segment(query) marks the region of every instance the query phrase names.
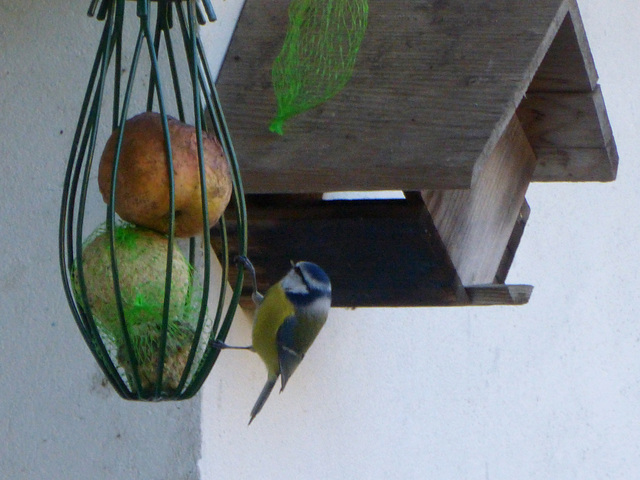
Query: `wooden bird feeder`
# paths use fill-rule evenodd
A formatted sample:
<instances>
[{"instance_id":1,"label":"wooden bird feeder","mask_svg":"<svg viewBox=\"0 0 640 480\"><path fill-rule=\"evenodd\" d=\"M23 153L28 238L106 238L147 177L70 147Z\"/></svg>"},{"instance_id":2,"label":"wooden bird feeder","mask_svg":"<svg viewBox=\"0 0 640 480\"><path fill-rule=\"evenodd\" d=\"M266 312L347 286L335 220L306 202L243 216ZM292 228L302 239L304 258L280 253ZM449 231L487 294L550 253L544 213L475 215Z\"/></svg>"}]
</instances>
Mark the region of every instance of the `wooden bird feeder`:
<instances>
[{"instance_id":1,"label":"wooden bird feeder","mask_svg":"<svg viewBox=\"0 0 640 480\"><path fill-rule=\"evenodd\" d=\"M527 2L472 0L370 0L369 26L358 57L355 74L343 91L320 107L288 121L284 137L267 130L276 108L269 72L286 33L288 0L246 1L219 77L218 87L240 163L248 202L249 250L263 288L279 279L292 260L306 259L322 264L332 279L335 307L519 304L528 302L532 286L503 284L529 215L525 194L530 181L614 181L618 159L597 76L575 0L535 0ZM322 192L397 190L406 193L403 200L325 200Z\"/></svg>"}]
</instances>

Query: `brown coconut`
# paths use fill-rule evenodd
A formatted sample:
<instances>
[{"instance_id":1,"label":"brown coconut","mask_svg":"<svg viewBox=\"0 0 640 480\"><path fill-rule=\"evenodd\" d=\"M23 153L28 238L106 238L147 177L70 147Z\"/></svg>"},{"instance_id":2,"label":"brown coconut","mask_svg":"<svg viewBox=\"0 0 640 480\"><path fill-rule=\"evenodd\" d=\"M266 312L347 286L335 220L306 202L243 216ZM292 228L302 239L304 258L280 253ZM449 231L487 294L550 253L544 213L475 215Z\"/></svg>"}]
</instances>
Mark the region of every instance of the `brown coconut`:
<instances>
[{"instance_id":1,"label":"brown coconut","mask_svg":"<svg viewBox=\"0 0 640 480\"><path fill-rule=\"evenodd\" d=\"M116 183L115 211L123 220L168 234L170 211L170 182L161 115L153 112L146 112L126 120ZM170 137L175 186L175 236L190 237L203 233L202 201L196 131L194 127L183 123L172 117L167 117ZM203 146L209 225L213 226L223 213L230 200L232 189L232 182L229 167L220 144L215 136L203 131ZM99 188L105 202L109 203L111 188L113 165L119 130L115 130L107 142L100 161L98 176Z\"/></svg>"}]
</instances>

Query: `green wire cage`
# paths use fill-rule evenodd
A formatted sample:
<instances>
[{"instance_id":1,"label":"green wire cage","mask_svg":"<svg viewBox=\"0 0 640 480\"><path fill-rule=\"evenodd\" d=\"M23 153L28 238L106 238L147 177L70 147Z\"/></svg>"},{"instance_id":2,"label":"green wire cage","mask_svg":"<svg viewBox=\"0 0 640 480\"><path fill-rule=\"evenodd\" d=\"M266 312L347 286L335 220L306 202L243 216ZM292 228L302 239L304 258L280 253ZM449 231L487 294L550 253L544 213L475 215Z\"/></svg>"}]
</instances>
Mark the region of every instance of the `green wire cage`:
<instances>
[{"instance_id":1,"label":"green wire cage","mask_svg":"<svg viewBox=\"0 0 640 480\"><path fill-rule=\"evenodd\" d=\"M120 396L132 400L178 400L192 397L199 390L219 355L218 343L225 340L236 311L243 279L241 264L231 294L227 290L230 248L245 256L247 231L243 189L236 157L198 30L200 25L216 20L210 0L134 0L91 0L88 14L104 23L72 145L64 183L59 232L60 264L64 289L78 327L100 367ZM152 155L144 150L152 142L160 164L132 179L150 184L152 189L167 205L160 218L161 227L132 219L124 211L119 199L128 192L125 180L133 175L126 165ZM184 230L185 209L176 205L185 188L185 178L195 181L190 217L197 227ZM229 191L218 215L210 210L221 190L210 170L225 171ZM107 214L95 215L100 208L93 208L97 175ZM223 212L228 202L238 227L228 236ZM219 251L220 268L214 270L211 255L212 236ZM129 204L141 205L148 196L129 194ZM95 161L97 148L110 133L99 162ZM212 149L217 152L218 166L209 163ZM218 296L209 295L215 283L219 284ZM147 204L157 209L159 200ZM190 170L183 169L187 161L191 162ZM149 140L155 127L155 141ZM143 117L148 123L135 124ZM164 183L152 179L162 176Z\"/></svg>"}]
</instances>

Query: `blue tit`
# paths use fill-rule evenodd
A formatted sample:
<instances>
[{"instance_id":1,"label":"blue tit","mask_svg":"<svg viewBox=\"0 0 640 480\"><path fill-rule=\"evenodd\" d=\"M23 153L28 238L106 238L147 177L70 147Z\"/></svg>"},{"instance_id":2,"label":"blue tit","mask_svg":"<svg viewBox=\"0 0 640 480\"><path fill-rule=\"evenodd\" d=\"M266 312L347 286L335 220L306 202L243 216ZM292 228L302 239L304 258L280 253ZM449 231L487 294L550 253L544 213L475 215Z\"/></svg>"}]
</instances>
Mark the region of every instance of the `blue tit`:
<instances>
[{"instance_id":1,"label":"blue tit","mask_svg":"<svg viewBox=\"0 0 640 480\"><path fill-rule=\"evenodd\" d=\"M257 291L255 279L255 272L249 261L244 257L243 261L253 276L254 284L254 293L253 298L257 305L254 319L252 335L252 349L261 357L267 368L268 378L251 412L249 424L261 410L278 380L281 376L281 392L285 387L288 381L302 360L326 321L331 304L331 286L329 277L317 264L303 261L293 264L288 273L277 283L269 288L263 298Z\"/></svg>"}]
</instances>

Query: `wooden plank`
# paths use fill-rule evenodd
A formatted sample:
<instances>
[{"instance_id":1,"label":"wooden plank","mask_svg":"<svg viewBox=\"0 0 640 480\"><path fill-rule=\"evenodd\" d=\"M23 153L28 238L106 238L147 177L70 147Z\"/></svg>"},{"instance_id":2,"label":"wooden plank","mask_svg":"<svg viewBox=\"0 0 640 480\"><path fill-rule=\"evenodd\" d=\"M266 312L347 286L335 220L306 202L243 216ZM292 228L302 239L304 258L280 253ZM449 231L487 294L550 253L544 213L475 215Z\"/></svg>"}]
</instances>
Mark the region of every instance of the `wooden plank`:
<instances>
[{"instance_id":1,"label":"wooden plank","mask_svg":"<svg viewBox=\"0 0 640 480\"><path fill-rule=\"evenodd\" d=\"M525 198L522 204L520 211L516 219L513 230L509 239L495 277L493 283L500 284L504 284L512 264L530 214L530 208Z\"/></svg>"},{"instance_id":2,"label":"wooden plank","mask_svg":"<svg viewBox=\"0 0 640 480\"><path fill-rule=\"evenodd\" d=\"M490 284L486 285L476 285L464 288L469 298L469 305L473 306L506 305L522 305L528 303L533 289L531 285L503 285Z\"/></svg>"},{"instance_id":3,"label":"wooden plank","mask_svg":"<svg viewBox=\"0 0 640 480\"><path fill-rule=\"evenodd\" d=\"M406 200L358 200L326 201L317 196L279 195L251 195L247 197L249 217L249 256L256 267L259 289L263 292L287 272L290 260L308 259L322 265L332 279L334 307L472 306L493 304L514 305L526 303L532 287L525 286L485 285L462 286L458 278L420 195L408 193ZM250 298L251 284L246 277L240 306L250 311L255 308ZM220 252L219 237L215 228L212 235L214 252ZM235 224L232 212L227 212L229 232L234 235ZM230 283L235 283L235 271L233 267L230 272Z\"/></svg>"},{"instance_id":4,"label":"wooden plank","mask_svg":"<svg viewBox=\"0 0 640 480\"><path fill-rule=\"evenodd\" d=\"M590 92L594 90L597 84L597 74L577 5L573 1L568 3L569 9L560 27L534 77L528 89L527 95L533 92Z\"/></svg>"},{"instance_id":5,"label":"wooden plank","mask_svg":"<svg viewBox=\"0 0 640 480\"><path fill-rule=\"evenodd\" d=\"M513 117L504 134L487 160L479 165L474 184L470 190L424 191L423 198L454 266L463 285L493 283L524 200L525 193L535 169L536 159L517 118Z\"/></svg>"},{"instance_id":6,"label":"wooden plank","mask_svg":"<svg viewBox=\"0 0 640 480\"><path fill-rule=\"evenodd\" d=\"M568 0L540 0L529 2L507 2L500 0L450 0L446 2L423 0L370 1L369 27L359 55L354 77L342 92L319 108L301 115L286 125L284 138L271 133L266 129L275 111L275 101L270 79L271 64L278 52L286 32L288 0L274 0L267 2L246 2L219 77L219 92L241 164L246 191L250 193L303 192L392 189L405 190L467 188L471 185L475 163L491 153L525 92L572 3Z\"/></svg>"},{"instance_id":7,"label":"wooden plank","mask_svg":"<svg viewBox=\"0 0 640 480\"><path fill-rule=\"evenodd\" d=\"M464 290L459 288L459 281L442 245L436 235L423 202L407 200L381 200L327 201L310 197L300 197L288 195L253 195L248 197L249 257L256 267L259 288L263 291L282 277L290 267L290 261L307 260L316 262L324 268L332 280L333 290L333 305L337 307L451 305L467 301ZM245 281L243 306L249 306L250 283ZM228 222L230 230L234 229L233 215ZM220 253L220 245L214 245L214 250Z\"/></svg>"},{"instance_id":8,"label":"wooden plank","mask_svg":"<svg viewBox=\"0 0 640 480\"><path fill-rule=\"evenodd\" d=\"M600 123L598 119L600 115L605 115L601 89L597 87L593 92L581 93L528 93L527 98L522 101L518 110L518 116L533 148L539 147L559 147L600 149L605 147L606 142L603 138Z\"/></svg>"},{"instance_id":9,"label":"wooden plank","mask_svg":"<svg viewBox=\"0 0 640 480\"><path fill-rule=\"evenodd\" d=\"M534 174L533 181L611 181L616 178L618 157L612 131L608 119L601 90L597 83L598 77L577 5L573 0L567 3L568 11L554 39L517 110L524 129L538 159L538 165Z\"/></svg>"},{"instance_id":10,"label":"wooden plank","mask_svg":"<svg viewBox=\"0 0 640 480\"><path fill-rule=\"evenodd\" d=\"M540 159L539 170L534 173L534 181L541 182L556 182L560 181L571 182L580 182L587 178L591 181L613 181L617 174L615 167L608 169L603 165L604 160L610 161L611 157L605 158L601 150L576 148L538 147L536 153ZM617 166L617 154L614 161Z\"/></svg>"},{"instance_id":11,"label":"wooden plank","mask_svg":"<svg viewBox=\"0 0 640 480\"><path fill-rule=\"evenodd\" d=\"M529 93L516 111L539 162L533 181L610 181L615 179L617 172L618 156L611 127L609 123L600 86L596 86L595 90L585 93L559 93L553 92Z\"/></svg>"}]
</instances>

